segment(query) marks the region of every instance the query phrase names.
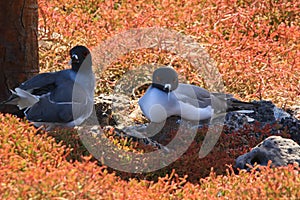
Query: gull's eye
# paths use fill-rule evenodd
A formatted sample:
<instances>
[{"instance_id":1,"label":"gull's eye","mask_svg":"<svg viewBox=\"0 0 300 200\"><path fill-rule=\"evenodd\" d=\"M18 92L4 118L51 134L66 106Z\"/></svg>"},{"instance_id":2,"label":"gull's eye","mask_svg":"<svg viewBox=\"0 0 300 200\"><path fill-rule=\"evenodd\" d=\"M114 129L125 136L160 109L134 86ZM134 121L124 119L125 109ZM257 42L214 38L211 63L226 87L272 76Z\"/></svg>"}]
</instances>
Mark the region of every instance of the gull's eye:
<instances>
[{"instance_id":1,"label":"gull's eye","mask_svg":"<svg viewBox=\"0 0 300 200\"><path fill-rule=\"evenodd\" d=\"M90 52L83 52L83 56L86 57L89 53Z\"/></svg>"}]
</instances>

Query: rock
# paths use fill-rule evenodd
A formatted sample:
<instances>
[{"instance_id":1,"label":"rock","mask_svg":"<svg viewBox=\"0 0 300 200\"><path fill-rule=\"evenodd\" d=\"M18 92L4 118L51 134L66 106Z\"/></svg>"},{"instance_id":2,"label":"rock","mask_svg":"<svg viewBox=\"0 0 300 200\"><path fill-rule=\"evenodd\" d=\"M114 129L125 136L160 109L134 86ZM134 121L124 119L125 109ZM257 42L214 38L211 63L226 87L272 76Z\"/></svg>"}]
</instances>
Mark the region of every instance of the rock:
<instances>
[{"instance_id":1,"label":"rock","mask_svg":"<svg viewBox=\"0 0 300 200\"><path fill-rule=\"evenodd\" d=\"M138 106L137 101L131 100L129 96L121 93L119 94L108 95L100 94L101 95L95 97L94 102L95 102L96 114L99 120L100 125L104 126L107 125L112 125L116 127L121 129L125 127L132 126L136 125L137 117L138 116L142 116L142 112L140 111Z\"/></svg>"},{"instance_id":2,"label":"rock","mask_svg":"<svg viewBox=\"0 0 300 200\"><path fill-rule=\"evenodd\" d=\"M293 140L299 144L300 144L300 120L296 117L300 111L295 106L289 113L281 109L276 107L272 102L268 101L260 100L262 101L251 101L259 106L253 109L254 112L245 114L232 111L233 112L228 112L225 118L224 124L227 128L225 129L225 133L230 133L233 131L242 131L246 125L255 126L263 130L267 125L272 127L269 133L273 135L284 132L290 135ZM248 122L245 117L247 116L255 120L252 122Z\"/></svg>"},{"instance_id":3,"label":"rock","mask_svg":"<svg viewBox=\"0 0 300 200\"><path fill-rule=\"evenodd\" d=\"M293 114L294 117L300 120L300 105L294 105L296 106L292 106Z\"/></svg>"},{"instance_id":4,"label":"rock","mask_svg":"<svg viewBox=\"0 0 300 200\"><path fill-rule=\"evenodd\" d=\"M249 116L257 121L261 122L265 122L268 123L276 120L274 113L274 111L275 105L270 101L260 100L262 101L252 101L252 103L254 103L258 105L257 107L253 109L254 111L253 113L248 115Z\"/></svg>"},{"instance_id":5,"label":"rock","mask_svg":"<svg viewBox=\"0 0 300 200\"><path fill-rule=\"evenodd\" d=\"M228 112L225 117L224 121L224 125L227 126L227 130L226 133L229 133L233 131L238 131L242 129L249 123L247 119L247 115L236 112Z\"/></svg>"},{"instance_id":6,"label":"rock","mask_svg":"<svg viewBox=\"0 0 300 200\"><path fill-rule=\"evenodd\" d=\"M241 169L249 169L248 163L251 167L256 163L263 166L267 165L269 160L273 161L272 162L271 166L285 166L292 163L296 162L300 164L300 147L297 143L290 139L284 138L280 136L270 136L251 150L251 151L245 154L240 156L236 159L236 163L235 167Z\"/></svg>"}]
</instances>

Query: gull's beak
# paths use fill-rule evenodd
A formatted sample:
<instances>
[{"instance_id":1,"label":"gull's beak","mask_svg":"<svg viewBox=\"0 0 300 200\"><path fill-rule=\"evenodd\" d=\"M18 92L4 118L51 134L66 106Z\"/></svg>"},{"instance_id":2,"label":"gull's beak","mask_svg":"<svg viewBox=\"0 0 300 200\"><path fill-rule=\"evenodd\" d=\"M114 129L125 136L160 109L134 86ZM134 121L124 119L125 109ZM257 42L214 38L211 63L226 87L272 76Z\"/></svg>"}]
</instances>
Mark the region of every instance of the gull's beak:
<instances>
[{"instance_id":1,"label":"gull's beak","mask_svg":"<svg viewBox=\"0 0 300 200\"><path fill-rule=\"evenodd\" d=\"M168 93L169 92L171 91L171 84L165 84L164 87L165 91L166 89Z\"/></svg>"},{"instance_id":2,"label":"gull's beak","mask_svg":"<svg viewBox=\"0 0 300 200\"><path fill-rule=\"evenodd\" d=\"M171 92L170 94L171 90L171 84L165 84L164 89L167 91L168 95L168 102L170 100L170 96Z\"/></svg>"},{"instance_id":3,"label":"gull's beak","mask_svg":"<svg viewBox=\"0 0 300 200\"><path fill-rule=\"evenodd\" d=\"M72 54L71 59L69 62L69 65L72 65L74 63L79 63L79 59L77 55L76 54Z\"/></svg>"}]
</instances>

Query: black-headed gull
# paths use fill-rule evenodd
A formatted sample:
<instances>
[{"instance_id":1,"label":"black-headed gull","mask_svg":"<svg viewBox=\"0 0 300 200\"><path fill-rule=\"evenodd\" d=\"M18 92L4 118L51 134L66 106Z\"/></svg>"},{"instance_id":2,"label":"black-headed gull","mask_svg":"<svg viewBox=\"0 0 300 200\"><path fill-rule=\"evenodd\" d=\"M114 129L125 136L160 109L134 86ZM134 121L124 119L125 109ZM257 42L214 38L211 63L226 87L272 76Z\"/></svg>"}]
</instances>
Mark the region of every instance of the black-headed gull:
<instances>
[{"instance_id":1,"label":"black-headed gull","mask_svg":"<svg viewBox=\"0 0 300 200\"><path fill-rule=\"evenodd\" d=\"M73 68L55 72L39 74L21 84L20 86L11 91L12 93L11 97L3 103L17 105L20 110L24 109L24 114L29 121L34 123L35 126L45 125L49 129L58 126L62 126L73 127L80 124L91 115L93 107L94 92L95 78L92 69L92 59L89 49L84 46L75 46L70 51L71 60L70 61L71 67Z\"/></svg>"}]
</instances>

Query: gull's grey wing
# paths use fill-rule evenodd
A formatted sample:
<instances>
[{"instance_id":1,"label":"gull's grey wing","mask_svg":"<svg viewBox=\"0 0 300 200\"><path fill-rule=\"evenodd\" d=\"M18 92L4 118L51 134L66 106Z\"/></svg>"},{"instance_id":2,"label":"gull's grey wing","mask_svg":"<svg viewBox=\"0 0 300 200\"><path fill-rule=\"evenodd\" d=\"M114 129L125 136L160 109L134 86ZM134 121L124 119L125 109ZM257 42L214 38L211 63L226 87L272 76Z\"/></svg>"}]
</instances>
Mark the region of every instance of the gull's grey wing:
<instances>
[{"instance_id":1,"label":"gull's grey wing","mask_svg":"<svg viewBox=\"0 0 300 200\"><path fill-rule=\"evenodd\" d=\"M210 93L205 89L194 85L184 84L179 84L177 89L173 91L175 94L178 100L187 103L189 103L200 108L204 108L210 105L211 105L211 100Z\"/></svg>"},{"instance_id":2,"label":"gull's grey wing","mask_svg":"<svg viewBox=\"0 0 300 200\"><path fill-rule=\"evenodd\" d=\"M253 109L253 107L257 106L257 105L251 102L245 102L235 99L232 94L218 93L214 93L216 92L211 93L205 89L194 85L183 84L179 84L178 88L174 91L178 100L183 101L181 102L189 103L195 106L199 106L200 108L204 108L210 105L214 108L215 112L222 112L238 110L242 110Z\"/></svg>"},{"instance_id":3,"label":"gull's grey wing","mask_svg":"<svg viewBox=\"0 0 300 200\"><path fill-rule=\"evenodd\" d=\"M50 101L48 97L43 97L45 98L41 98L39 102L32 106L29 110L25 112L26 117L29 121L36 122L50 122L61 123L65 123L69 122L73 120L72 108L72 104L58 104L55 102Z\"/></svg>"},{"instance_id":4,"label":"gull's grey wing","mask_svg":"<svg viewBox=\"0 0 300 200\"><path fill-rule=\"evenodd\" d=\"M54 102L72 102L73 93L74 83L72 80L64 80L64 81L58 84L55 89L51 91L49 99ZM78 86L76 86L76 90L78 87L78 91L75 93L79 93L81 95L85 95L81 93L82 89L82 88Z\"/></svg>"},{"instance_id":5,"label":"gull's grey wing","mask_svg":"<svg viewBox=\"0 0 300 200\"><path fill-rule=\"evenodd\" d=\"M57 73L55 72L53 73L45 73L39 74L28 80L22 83L19 87L20 88L24 90L29 90L40 89L45 88L43 89L47 90L47 86L52 86L53 88L53 84L55 84Z\"/></svg>"},{"instance_id":6,"label":"gull's grey wing","mask_svg":"<svg viewBox=\"0 0 300 200\"><path fill-rule=\"evenodd\" d=\"M34 95L38 95L39 96L47 93L54 89L56 86L55 82L56 80L55 73L42 73L44 74L39 74L28 80L22 83L18 88L19 88L30 93ZM17 105L17 102L19 98L18 94L17 96L12 90L12 95L5 101L1 102L1 104L8 104Z\"/></svg>"},{"instance_id":7,"label":"gull's grey wing","mask_svg":"<svg viewBox=\"0 0 300 200\"><path fill-rule=\"evenodd\" d=\"M48 95L41 97L39 102L38 102L25 112L25 114L28 120L34 122L45 122L66 123L72 121L76 118L80 117L81 113L83 116L87 110L88 104L92 102L88 102L88 96L85 90L83 90L80 86L76 85L76 91L73 97L73 84L69 81L61 85L64 87L58 87Z\"/></svg>"}]
</instances>

